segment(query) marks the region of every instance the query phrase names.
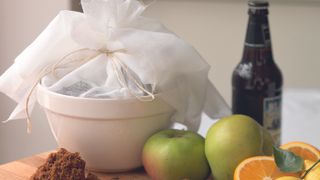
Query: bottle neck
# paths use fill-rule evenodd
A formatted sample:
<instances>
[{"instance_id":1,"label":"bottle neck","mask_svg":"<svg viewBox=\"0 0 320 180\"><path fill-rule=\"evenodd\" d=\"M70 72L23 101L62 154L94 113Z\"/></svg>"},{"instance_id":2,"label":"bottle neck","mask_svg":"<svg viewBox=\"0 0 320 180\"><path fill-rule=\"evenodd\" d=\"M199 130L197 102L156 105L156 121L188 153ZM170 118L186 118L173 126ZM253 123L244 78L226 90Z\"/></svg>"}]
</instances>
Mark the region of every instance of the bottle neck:
<instances>
[{"instance_id":1,"label":"bottle neck","mask_svg":"<svg viewBox=\"0 0 320 180\"><path fill-rule=\"evenodd\" d=\"M255 12L251 9L249 9L249 19L245 41L242 61L259 61L262 63L264 63L268 61L273 61L271 42L271 38L270 35L268 18L267 14L268 14L266 10L262 11L256 10Z\"/></svg>"}]
</instances>

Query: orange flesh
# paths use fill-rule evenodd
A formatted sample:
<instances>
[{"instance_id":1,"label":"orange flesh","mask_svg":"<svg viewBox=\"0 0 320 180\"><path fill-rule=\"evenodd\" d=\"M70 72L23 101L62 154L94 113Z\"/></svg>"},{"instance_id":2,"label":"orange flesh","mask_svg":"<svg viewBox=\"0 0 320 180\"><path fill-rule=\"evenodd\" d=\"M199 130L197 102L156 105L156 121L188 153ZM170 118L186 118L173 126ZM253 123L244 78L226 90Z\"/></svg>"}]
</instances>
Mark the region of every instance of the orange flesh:
<instances>
[{"instance_id":1,"label":"orange flesh","mask_svg":"<svg viewBox=\"0 0 320 180\"><path fill-rule=\"evenodd\" d=\"M301 157L306 160L317 161L319 158L320 160L320 154L319 150L315 147L311 145L301 142L292 142L281 146L282 149L288 150Z\"/></svg>"},{"instance_id":2,"label":"orange flesh","mask_svg":"<svg viewBox=\"0 0 320 180\"><path fill-rule=\"evenodd\" d=\"M235 175L234 180L273 180L279 177L286 176L290 176L299 177L299 174L288 173L284 173L282 172L277 168L275 163L272 157L260 156L256 157L250 158L242 162L237 168L235 172Z\"/></svg>"},{"instance_id":3,"label":"orange flesh","mask_svg":"<svg viewBox=\"0 0 320 180\"><path fill-rule=\"evenodd\" d=\"M274 180L279 177L288 176L299 177L300 173L284 173L279 170L276 165L273 157L263 156L258 156L256 157L248 158L238 165L235 171L234 180ZM302 142L291 142L281 146L282 149L288 150L301 157L306 160L316 161L320 159L320 151L315 147L309 144Z\"/></svg>"}]
</instances>

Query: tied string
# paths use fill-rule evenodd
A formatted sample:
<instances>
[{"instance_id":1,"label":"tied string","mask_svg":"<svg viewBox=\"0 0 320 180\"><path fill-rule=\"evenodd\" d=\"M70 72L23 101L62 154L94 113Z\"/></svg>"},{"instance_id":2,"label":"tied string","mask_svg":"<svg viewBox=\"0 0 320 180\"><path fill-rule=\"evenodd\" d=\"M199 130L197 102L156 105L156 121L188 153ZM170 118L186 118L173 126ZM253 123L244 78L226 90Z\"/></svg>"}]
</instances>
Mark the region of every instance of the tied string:
<instances>
[{"instance_id":1,"label":"tied string","mask_svg":"<svg viewBox=\"0 0 320 180\"><path fill-rule=\"evenodd\" d=\"M138 77L134 75L127 65L120 60L116 55L116 53L126 53L126 49L120 49L112 51L102 49L100 50L95 50L87 48L76 50L62 57L59 61L52 65L46 67L41 70L36 81L33 85L26 97L25 107L25 111L27 118L27 133L31 133L32 126L31 119L29 111L29 102L32 95L35 89L40 82L42 78L52 73L55 77L58 77L55 70L68 67L72 64L79 63L73 66L76 68L94 59L100 55L105 54L107 58L111 62L113 71L117 78L118 82L122 88L126 88L130 94L136 98L141 101L152 101L156 98L153 92L153 87L151 91L146 88L142 83ZM86 57L81 59L82 58L75 58L74 60L70 60L70 57L86 51L91 51L95 53L93 56ZM128 81L127 83L126 77L132 82L134 86L145 94L141 96L128 86Z\"/></svg>"}]
</instances>

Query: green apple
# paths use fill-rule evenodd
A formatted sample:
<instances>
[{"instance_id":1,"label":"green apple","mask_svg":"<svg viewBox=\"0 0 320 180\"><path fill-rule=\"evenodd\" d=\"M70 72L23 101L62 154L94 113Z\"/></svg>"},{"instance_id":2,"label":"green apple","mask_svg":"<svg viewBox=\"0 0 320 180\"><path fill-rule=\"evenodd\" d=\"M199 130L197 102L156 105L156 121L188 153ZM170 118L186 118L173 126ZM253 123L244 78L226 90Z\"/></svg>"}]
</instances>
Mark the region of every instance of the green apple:
<instances>
[{"instance_id":1,"label":"green apple","mask_svg":"<svg viewBox=\"0 0 320 180\"><path fill-rule=\"evenodd\" d=\"M263 134L260 125L256 121L251 118L247 116L241 115L233 115L221 119L210 127L210 129L208 130L205 142L205 153L210 165L213 176L215 180L229 180L233 179L234 170L240 162L247 158L254 156L263 155Z\"/></svg>"},{"instance_id":2,"label":"green apple","mask_svg":"<svg viewBox=\"0 0 320 180\"><path fill-rule=\"evenodd\" d=\"M206 179L210 173L210 169L209 165L205 156L204 147L205 140L202 136L194 132L190 131L183 130L168 129L159 132L150 137L145 144L143 149L142 158L144 167L146 171L152 179L157 180L180 180L184 179L193 180L199 180Z\"/></svg>"}]
</instances>

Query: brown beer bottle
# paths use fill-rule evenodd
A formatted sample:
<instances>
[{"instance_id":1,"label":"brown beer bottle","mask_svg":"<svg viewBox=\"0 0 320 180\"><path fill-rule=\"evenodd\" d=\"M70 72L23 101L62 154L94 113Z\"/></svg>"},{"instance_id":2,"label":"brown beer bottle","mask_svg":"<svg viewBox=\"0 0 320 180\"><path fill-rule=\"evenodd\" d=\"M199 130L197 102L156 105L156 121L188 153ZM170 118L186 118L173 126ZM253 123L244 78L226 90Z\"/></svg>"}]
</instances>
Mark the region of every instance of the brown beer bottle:
<instances>
[{"instance_id":1,"label":"brown beer bottle","mask_svg":"<svg viewBox=\"0 0 320 180\"><path fill-rule=\"evenodd\" d=\"M248 23L242 59L233 72L232 81L232 110L234 114L244 114L250 116L267 129L268 129L275 141L276 145L280 145L281 117L281 105L282 85L283 81L281 72L275 63L272 53L271 41L269 29L268 16L268 1L256 0L251 0L249 3L249 21Z\"/></svg>"}]
</instances>

